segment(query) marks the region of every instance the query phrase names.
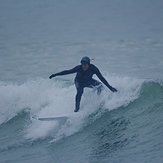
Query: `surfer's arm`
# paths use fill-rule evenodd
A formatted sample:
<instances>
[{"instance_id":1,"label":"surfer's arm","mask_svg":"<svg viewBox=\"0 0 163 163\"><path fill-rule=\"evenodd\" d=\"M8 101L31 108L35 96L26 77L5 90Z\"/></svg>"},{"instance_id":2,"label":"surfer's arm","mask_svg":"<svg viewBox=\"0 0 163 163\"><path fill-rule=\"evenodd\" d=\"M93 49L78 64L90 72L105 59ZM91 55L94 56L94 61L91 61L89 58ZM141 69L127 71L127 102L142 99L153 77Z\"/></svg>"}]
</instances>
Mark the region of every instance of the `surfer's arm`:
<instances>
[{"instance_id":1,"label":"surfer's arm","mask_svg":"<svg viewBox=\"0 0 163 163\"><path fill-rule=\"evenodd\" d=\"M76 73L78 68L78 66L74 67L74 68L69 70L65 70L55 74L53 74L49 77L50 79L57 76L68 75L69 74Z\"/></svg>"},{"instance_id":2,"label":"surfer's arm","mask_svg":"<svg viewBox=\"0 0 163 163\"><path fill-rule=\"evenodd\" d=\"M102 75L98 68L96 70L96 74L99 79L113 92L117 92L117 89L111 86L107 81Z\"/></svg>"}]
</instances>

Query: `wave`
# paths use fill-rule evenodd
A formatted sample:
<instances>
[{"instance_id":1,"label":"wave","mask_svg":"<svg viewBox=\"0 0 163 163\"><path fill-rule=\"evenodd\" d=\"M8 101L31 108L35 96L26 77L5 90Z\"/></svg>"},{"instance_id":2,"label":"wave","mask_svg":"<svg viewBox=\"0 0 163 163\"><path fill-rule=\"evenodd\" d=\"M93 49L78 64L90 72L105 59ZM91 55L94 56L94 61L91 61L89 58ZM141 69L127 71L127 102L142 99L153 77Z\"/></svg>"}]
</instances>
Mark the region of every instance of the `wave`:
<instances>
[{"instance_id":1,"label":"wave","mask_svg":"<svg viewBox=\"0 0 163 163\"><path fill-rule=\"evenodd\" d=\"M77 113L73 113L74 107L74 100L76 92L75 88L72 81L68 80L63 80L57 79L53 80L41 79L29 80L24 83L20 84L14 83L7 83L1 82L0 85L0 108L1 112L0 117L0 127L5 130L7 124L12 124L16 131L18 127L17 124L19 123L24 125L20 127L22 128L21 137L23 134L23 140L29 140L51 139L51 142L57 141L63 138L67 137L76 133L93 124L98 121L103 121L103 119L107 119L109 115L114 113L120 116L119 112L123 112L126 110L130 110L129 107L133 110L135 106L140 107L146 107L143 105L147 105L152 108L162 104L162 94L163 86L162 81L147 81L140 79L135 79L128 77L110 76L106 76L111 85L115 86L119 91L116 93L112 93L106 87L100 96L98 96L90 89L86 88L81 102L81 110ZM62 123L58 122L41 122L31 117L48 117L62 115L64 114L68 114L69 118L66 122ZM144 114L142 113L146 111L142 109L138 115ZM122 123L117 121L116 121L116 123ZM124 119L124 123L127 123ZM12 123L16 121L18 123Z\"/></svg>"}]
</instances>

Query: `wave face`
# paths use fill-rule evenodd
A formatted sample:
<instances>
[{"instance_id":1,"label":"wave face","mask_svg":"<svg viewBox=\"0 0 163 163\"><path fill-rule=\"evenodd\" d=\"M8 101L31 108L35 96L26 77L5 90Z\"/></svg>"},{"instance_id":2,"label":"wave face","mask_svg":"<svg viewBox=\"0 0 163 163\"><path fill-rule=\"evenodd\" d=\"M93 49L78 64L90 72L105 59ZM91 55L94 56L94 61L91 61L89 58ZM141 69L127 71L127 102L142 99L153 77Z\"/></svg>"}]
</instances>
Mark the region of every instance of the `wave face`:
<instances>
[{"instance_id":1,"label":"wave face","mask_svg":"<svg viewBox=\"0 0 163 163\"><path fill-rule=\"evenodd\" d=\"M72 81L68 80L62 80L58 79L52 80L41 79L29 80L21 84L0 82L0 108L1 112L0 117L0 155L2 163L9 160L22 162L23 161L27 162L31 160L35 162L86 162L151 162L155 161L160 162L163 160L162 154L163 150L162 134L163 128L163 83L160 81L151 81L129 78L130 77L109 76L109 81L118 89L118 93L112 93L106 87L100 96L97 96L93 89L85 89L81 103L81 110L77 113L73 113L74 107L74 100L76 91ZM38 117L49 117L62 115L65 114L69 117L67 121L60 121L42 122L35 119Z\"/></svg>"}]
</instances>

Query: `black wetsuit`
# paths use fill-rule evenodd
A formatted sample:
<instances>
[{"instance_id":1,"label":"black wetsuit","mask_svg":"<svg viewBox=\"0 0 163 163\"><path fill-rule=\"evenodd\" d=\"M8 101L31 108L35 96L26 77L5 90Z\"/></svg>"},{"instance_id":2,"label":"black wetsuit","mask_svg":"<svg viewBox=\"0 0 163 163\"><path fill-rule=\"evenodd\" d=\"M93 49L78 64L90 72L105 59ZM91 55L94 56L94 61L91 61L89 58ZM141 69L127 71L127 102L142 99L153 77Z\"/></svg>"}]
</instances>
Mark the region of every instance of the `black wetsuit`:
<instances>
[{"instance_id":1,"label":"black wetsuit","mask_svg":"<svg viewBox=\"0 0 163 163\"><path fill-rule=\"evenodd\" d=\"M117 91L116 89L109 85L109 84L106 80L102 75L99 70L95 65L91 64L89 64L89 66L87 70L85 71L83 70L82 65L79 65L69 70L67 70L51 75L50 79L51 78L57 76L70 74L75 73L77 73L75 79L75 84L77 91L76 97L75 100L76 104L75 105L75 111L77 111L79 110L81 97L83 93L84 87L88 87L92 88L97 86L97 93L99 94L101 92L102 84L98 81L92 78L95 73L99 79L112 91L114 92Z\"/></svg>"}]
</instances>

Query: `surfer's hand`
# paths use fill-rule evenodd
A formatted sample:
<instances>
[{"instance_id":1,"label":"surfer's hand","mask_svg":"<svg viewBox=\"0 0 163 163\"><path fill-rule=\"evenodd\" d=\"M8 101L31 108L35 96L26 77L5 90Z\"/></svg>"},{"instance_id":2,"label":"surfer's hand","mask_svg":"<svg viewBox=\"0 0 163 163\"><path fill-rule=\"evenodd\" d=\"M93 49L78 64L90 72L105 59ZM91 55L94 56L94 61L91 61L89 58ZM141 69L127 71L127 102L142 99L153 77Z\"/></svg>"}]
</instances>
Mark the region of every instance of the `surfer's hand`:
<instances>
[{"instance_id":1,"label":"surfer's hand","mask_svg":"<svg viewBox=\"0 0 163 163\"><path fill-rule=\"evenodd\" d=\"M51 79L57 75L53 74L48 78Z\"/></svg>"},{"instance_id":2,"label":"surfer's hand","mask_svg":"<svg viewBox=\"0 0 163 163\"><path fill-rule=\"evenodd\" d=\"M117 89L113 87L110 87L110 90L113 92L117 92Z\"/></svg>"}]
</instances>

